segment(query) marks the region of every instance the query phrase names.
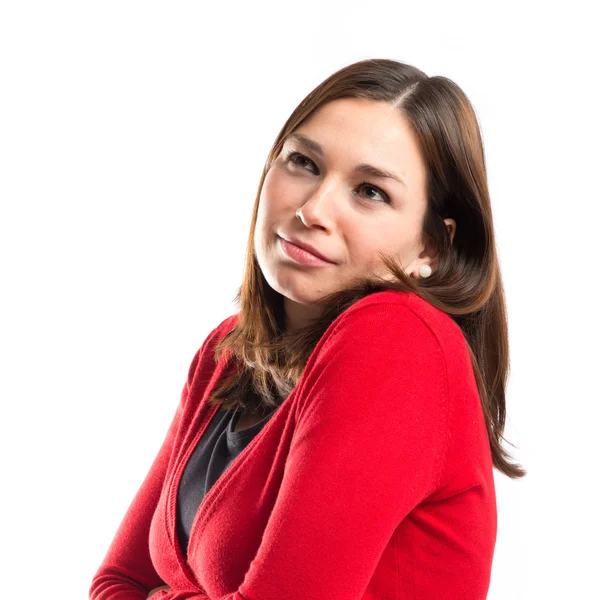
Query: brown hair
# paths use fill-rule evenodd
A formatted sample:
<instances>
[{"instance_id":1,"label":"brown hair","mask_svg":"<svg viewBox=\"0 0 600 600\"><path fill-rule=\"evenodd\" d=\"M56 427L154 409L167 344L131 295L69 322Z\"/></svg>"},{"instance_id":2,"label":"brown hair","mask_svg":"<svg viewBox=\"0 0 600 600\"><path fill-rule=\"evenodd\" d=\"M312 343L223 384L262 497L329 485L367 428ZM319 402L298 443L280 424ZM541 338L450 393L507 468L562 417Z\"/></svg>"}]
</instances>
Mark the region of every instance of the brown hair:
<instances>
[{"instance_id":1,"label":"brown hair","mask_svg":"<svg viewBox=\"0 0 600 600\"><path fill-rule=\"evenodd\" d=\"M247 245L244 278L234 300L240 307L238 324L215 347L215 360L225 348L237 362L239 368L214 391L208 403L260 414L269 412L282 403L298 382L309 356L328 327L343 311L365 296L388 289L414 293L452 317L462 330L468 346L485 417L494 467L511 478L523 477L527 472L519 465L510 463L510 456L501 445L506 417L505 392L509 366L508 331L504 292L496 249L482 138L474 109L463 91L449 78L428 75L413 66L387 59L367 59L344 67L319 84L295 109L279 133L268 156L257 193ZM379 253L381 259L395 277L394 281L366 277L352 281L345 289L320 298L321 314L308 325L294 331L286 331L284 326L283 297L268 284L256 259L253 242L260 196L265 177L288 136L312 113L327 102L344 97L364 98L393 105L412 125L427 168L427 206L422 225L422 240L429 238L438 249L438 266L428 278L412 279L392 257ZM452 241L444 219L450 216L458 225Z\"/></svg>"}]
</instances>

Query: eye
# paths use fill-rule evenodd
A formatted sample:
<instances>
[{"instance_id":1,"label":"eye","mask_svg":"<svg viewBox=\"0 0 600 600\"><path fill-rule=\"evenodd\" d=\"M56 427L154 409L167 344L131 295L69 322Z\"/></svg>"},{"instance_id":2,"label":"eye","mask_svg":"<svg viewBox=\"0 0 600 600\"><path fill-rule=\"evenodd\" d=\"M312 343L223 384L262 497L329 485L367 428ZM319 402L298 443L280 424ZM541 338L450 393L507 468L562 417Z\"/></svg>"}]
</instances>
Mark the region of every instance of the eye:
<instances>
[{"instance_id":1,"label":"eye","mask_svg":"<svg viewBox=\"0 0 600 600\"><path fill-rule=\"evenodd\" d=\"M302 168L306 167L306 163L311 164L316 166L314 162L303 154L296 151L289 151L284 158L284 163L291 163ZM364 181L359 184L358 189L362 187L373 190L383 198L380 201L391 205L391 201L388 195L378 187L371 184L367 181ZM370 196L365 196L369 200L374 199Z\"/></svg>"},{"instance_id":2,"label":"eye","mask_svg":"<svg viewBox=\"0 0 600 600\"><path fill-rule=\"evenodd\" d=\"M302 164L303 161L307 161L310 163L314 164L312 160L300 153L295 151L289 151L286 156L284 162L288 163L289 162L299 166L306 166Z\"/></svg>"},{"instance_id":3,"label":"eye","mask_svg":"<svg viewBox=\"0 0 600 600\"><path fill-rule=\"evenodd\" d=\"M375 190L377 194L381 194L380 195L383 199L382 201L386 203L391 204L391 200L390 200L388 195L382 190L366 181L365 181L358 185L359 188L363 186L370 189ZM369 197L367 198L371 199L373 198Z\"/></svg>"}]
</instances>

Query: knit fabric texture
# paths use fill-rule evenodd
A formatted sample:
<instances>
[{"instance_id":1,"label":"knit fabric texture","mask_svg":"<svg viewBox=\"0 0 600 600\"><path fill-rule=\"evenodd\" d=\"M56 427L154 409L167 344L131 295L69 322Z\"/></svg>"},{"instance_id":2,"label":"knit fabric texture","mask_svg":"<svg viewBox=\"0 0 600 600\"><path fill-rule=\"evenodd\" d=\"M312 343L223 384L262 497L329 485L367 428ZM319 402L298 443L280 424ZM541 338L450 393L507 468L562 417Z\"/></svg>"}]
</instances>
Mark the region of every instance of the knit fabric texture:
<instances>
[{"instance_id":1,"label":"knit fabric texture","mask_svg":"<svg viewBox=\"0 0 600 600\"><path fill-rule=\"evenodd\" d=\"M483 412L466 340L454 319L414 294L387 290L364 297L332 321L312 352L296 387L252 439L223 471L202 497L189 531L189 543L185 552L177 535L176 516L178 490L186 464L220 407L206 404L208 396L233 363L222 357L215 363L213 352L217 343L238 321L237 313L227 318L211 331L191 362L181 396L163 442L140 487L127 510L88 591L90 600L145 600L150 590L163 585L171 586L152 595L153 600L369 600L486 599L498 526L491 453Z\"/></svg>"}]
</instances>

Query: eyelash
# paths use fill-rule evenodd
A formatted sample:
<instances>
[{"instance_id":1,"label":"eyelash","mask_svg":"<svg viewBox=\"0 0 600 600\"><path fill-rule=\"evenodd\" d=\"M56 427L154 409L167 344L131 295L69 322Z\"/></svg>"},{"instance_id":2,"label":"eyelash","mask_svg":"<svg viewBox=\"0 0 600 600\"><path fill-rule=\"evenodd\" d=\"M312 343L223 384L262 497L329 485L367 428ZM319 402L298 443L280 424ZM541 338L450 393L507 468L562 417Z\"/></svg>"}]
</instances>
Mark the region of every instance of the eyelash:
<instances>
[{"instance_id":1,"label":"eyelash","mask_svg":"<svg viewBox=\"0 0 600 600\"><path fill-rule=\"evenodd\" d=\"M286 163L291 162L297 165L297 163L295 159L300 158L305 159L310 162L314 164L315 163L311 159L299 152L295 151L289 151L286 155L284 161ZM365 186L371 187L375 190L384 198L383 202L391 205L391 201L387 193L380 188L372 184L367 181L362 181L358 187ZM372 197L367 199L372 200Z\"/></svg>"}]
</instances>

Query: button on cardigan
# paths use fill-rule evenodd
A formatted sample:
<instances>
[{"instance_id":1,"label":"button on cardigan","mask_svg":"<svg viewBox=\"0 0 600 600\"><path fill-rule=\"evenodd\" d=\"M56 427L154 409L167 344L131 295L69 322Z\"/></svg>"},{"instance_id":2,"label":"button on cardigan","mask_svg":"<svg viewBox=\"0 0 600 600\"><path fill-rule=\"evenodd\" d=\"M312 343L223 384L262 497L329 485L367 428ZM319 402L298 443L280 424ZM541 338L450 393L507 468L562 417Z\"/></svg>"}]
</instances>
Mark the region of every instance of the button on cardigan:
<instances>
[{"instance_id":1,"label":"button on cardigan","mask_svg":"<svg viewBox=\"0 0 600 600\"><path fill-rule=\"evenodd\" d=\"M89 588L90 600L144 600L152 588L169 585L152 596L153 600L367 600L486 599L496 538L497 516L491 452L483 413L466 341L453 319L414 294L386 290L361 299L333 320L315 347L296 386L228 466L207 466L223 425L222 408L205 402L213 389L236 366L226 351L215 363L213 352L217 342L237 324L239 315L231 315L212 330L194 356L168 431L144 480L128 508ZM178 532L178 507L182 514Z\"/></svg>"}]
</instances>

